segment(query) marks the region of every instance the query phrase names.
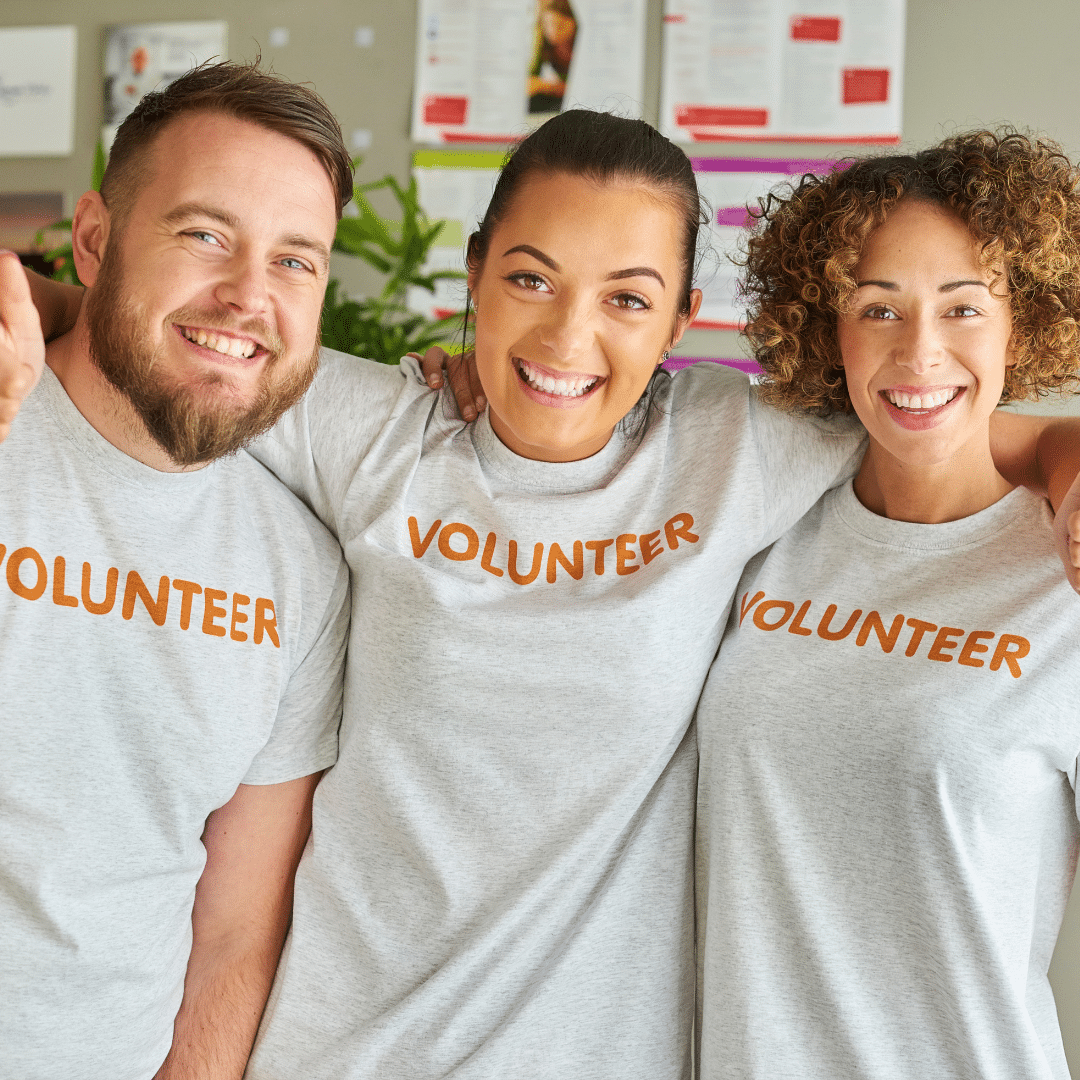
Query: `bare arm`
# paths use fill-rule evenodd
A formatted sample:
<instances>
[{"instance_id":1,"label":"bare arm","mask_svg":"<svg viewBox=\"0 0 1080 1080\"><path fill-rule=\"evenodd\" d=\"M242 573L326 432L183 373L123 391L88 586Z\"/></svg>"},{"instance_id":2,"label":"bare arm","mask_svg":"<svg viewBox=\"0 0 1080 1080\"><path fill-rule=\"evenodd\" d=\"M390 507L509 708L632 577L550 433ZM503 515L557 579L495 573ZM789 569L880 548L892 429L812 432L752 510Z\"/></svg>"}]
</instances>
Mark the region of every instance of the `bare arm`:
<instances>
[{"instance_id":1,"label":"bare arm","mask_svg":"<svg viewBox=\"0 0 1080 1080\"><path fill-rule=\"evenodd\" d=\"M175 1024L173 1046L154 1080L241 1080L269 992L290 919L295 870L310 830L312 795L321 773L268 786L241 785L231 800L208 818L203 840L208 858L196 891L193 913L193 945L185 979L184 996Z\"/></svg>"},{"instance_id":2,"label":"bare arm","mask_svg":"<svg viewBox=\"0 0 1080 1080\"><path fill-rule=\"evenodd\" d=\"M44 366L45 347L41 324L35 306L27 276L16 255L10 252L0 252L0 443L10 434L12 423L22 402L39 380Z\"/></svg>"},{"instance_id":3,"label":"bare arm","mask_svg":"<svg viewBox=\"0 0 1080 1080\"><path fill-rule=\"evenodd\" d=\"M45 342L51 341L72 329L77 319L85 292L83 288L44 277L32 271L26 271L33 302L38 311Z\"/></svg>"},{"instance_id":4,"label":"bare arm","mask_svg":"<svg viewBox=\"0 0 1080 1080\"><path fill-rule=\"evenodd\" d=\"M998 471L1014 484L1020 484L1048 497L1055 510L1055 542L1071 587L1080 593L1080 418L1048 418L1005 413L998 410L991 419L991 448Z\"/></svg>"}]
</instances>

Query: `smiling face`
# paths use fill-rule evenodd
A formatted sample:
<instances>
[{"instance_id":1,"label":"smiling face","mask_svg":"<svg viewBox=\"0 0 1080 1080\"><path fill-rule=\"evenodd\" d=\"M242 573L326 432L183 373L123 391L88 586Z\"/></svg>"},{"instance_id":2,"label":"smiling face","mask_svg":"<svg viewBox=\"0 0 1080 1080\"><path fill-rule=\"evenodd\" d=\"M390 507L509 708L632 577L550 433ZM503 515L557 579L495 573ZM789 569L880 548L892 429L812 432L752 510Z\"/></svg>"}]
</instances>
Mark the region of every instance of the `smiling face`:
<instances>
[{"instance_id":1,"label":"smiling face","mask_svg":"<svg viewBox=\"0 0 1080 1080\"><path fill-rule=\"evenodd\" d=\"M129 398L153 437L179 465L189 465L228 453L268 426L303 393L314 374L318 345L318 325L336 222L336 203L331 181L315 154L294 140L254 124L220 114L202 112L179 117L159 134L149 153L150 178L108 238L103 262L77 266L90 286L87 316L93 358L108 380Z\"/></svg>"},{"instance_id":2,"label":"smiling face","mask_svg":"<svg viewBox=\"0 0 1080 1080\"><path fill-rule=\"evenodd\" d=\"M492 233L484 264L470 274L470 288L476 304L476 364L489 404L491 425L502 442L520 456L547 461L572 461L593 455L607 443L616 425L638 401L666 350L678 341L701 302L695 290L690 314L677 315L684 281L679 252L682 223L678 209L664 195L637 181L603 184L561 173L527 178Z\"/></svg>"},{"instance_id":3,"label":"smiling face","mask_svg":"<svg viewBox=\"0 0 1080 1080\"><path fill-rule=\"evenodd\" d=\"M872 439L868 455L910 467L988 460L989 418L1000 400L1010 354L1011 314L1002 279L980 263L979 248L962 220L944 209L920 200L902 200L869 238L855 271L858 288L849 311L838 321L838 337L850 400Z\"/></svg>"}]
</instances>

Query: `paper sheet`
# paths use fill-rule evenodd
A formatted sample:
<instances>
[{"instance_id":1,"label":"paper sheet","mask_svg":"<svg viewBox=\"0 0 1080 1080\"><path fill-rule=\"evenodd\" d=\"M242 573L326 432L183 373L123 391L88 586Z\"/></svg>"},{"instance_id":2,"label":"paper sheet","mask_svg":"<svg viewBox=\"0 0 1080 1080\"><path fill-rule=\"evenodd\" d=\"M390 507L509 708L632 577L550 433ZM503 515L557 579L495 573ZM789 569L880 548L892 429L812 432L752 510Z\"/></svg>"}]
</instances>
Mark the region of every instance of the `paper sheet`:
<instances>
[{"instance_id":1,"label":"paper sheet","mask_svg":"<svg viewBox=\"0 0 1080 1080\"><path fill-rule=\"evenodd\" d=\"M810 141L880 143L899 142L903 88L905 0L665 0L660 125L667 136L682 141Z\"/></svg>"},{"instance_id":2,"label":"paper sheet","mask_svg":"<svg viewBox=\"0 0 1080 1080\"><path fill-rule=\"evenodd\" d=\"M749 223L747 207L756 208L758 198L773 190L780 190L806 173L825 174L836 168L836 161L828 159L691 158L700 192L712 208L712 224L707 237L711 249L703 263L697 286L703 290L703 303L693 327L697 329L739 330L746 321L736 294L741 269L730 260L743 249L747 235L745 226Z\"/></svg>"},{"instance_id":3,"label":"paper sheet","mask_svg":"<svg viewBox=\"0 0 1080 1080\"><path fill-rule=\"evenodd\" d=\"M74 147L74 91L76 48L76 28L72 26L48 26L0 29L0 156L70 155Z\"/></svg>"},{"instance_id":4,"label":"paper sheet","mask_svg":"<svg viewBox=\"0 0 1080 1080\"><path fill-rule=\"evenodd\" d=\"M164 87L198 64L214 58L225 60L227 23L220 21L120 25L107 29L104 61L105 77L103 142L109 148L121 122L128 116L146 93Z\"/></svg>"},{"instance_id":5,"label":"paper sheet","mask_svg":"<svg viewBox=\"0 0 1080 1080\"><path fill-rule=\"evenodd\" d=\"M431 220L445 220L446 224L424 267L428 271L447 269L465 270L465 243L470 233L475 230L487 208L504 156L501 152L417 151L413 159L413 174L417 179L419 202ZM406 300L410 308L430 318L439 318L464 310L466 299L465 281L437 281L434 295L421 288L411 287Z\"/></svg>"},{"instance_id":6,"label":"paper sheet","mask_svg":"<svg viewBox=\"0 0 1080 1080\"><path fill-rule=\"evenodd\" d=\"M475 142L510 142L520 138L533 126L561 110L577 106L600 108L640 117L644 90L645 0L420 0L412 127L413 141L432 143Z\"/></svg>"}]
</instances>

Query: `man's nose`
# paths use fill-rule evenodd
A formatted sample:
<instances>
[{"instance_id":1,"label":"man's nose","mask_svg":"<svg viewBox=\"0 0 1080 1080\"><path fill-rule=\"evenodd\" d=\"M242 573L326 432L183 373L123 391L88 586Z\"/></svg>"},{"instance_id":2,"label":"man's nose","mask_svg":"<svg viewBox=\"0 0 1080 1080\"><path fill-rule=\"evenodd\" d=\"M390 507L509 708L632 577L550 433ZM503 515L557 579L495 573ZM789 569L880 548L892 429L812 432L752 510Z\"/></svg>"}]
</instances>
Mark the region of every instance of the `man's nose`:
<instances>
[{"instance_id":1,"label":"man's nose","mask_svg":"<svg viewBox=\"0 0 1080 1080\"><path fill-rule=\"evenodd\" d=\"M261 261L245 256L238 256L230 262L215 291L215 296L221 303L241 316L264 315L269 302L267 271Z\"/></svg>"}]
</instances>

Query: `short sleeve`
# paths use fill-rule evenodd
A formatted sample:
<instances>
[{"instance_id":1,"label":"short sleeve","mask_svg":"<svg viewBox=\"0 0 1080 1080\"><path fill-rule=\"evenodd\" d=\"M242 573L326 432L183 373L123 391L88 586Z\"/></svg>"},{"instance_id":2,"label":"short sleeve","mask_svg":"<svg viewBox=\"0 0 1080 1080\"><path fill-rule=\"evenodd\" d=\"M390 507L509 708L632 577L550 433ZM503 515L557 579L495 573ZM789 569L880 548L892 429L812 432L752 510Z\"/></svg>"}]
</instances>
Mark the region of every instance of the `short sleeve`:
<instances>
[{"instance_id":1,"label":"short sleeve","mask_svg":"<svg viewBox=\"0 0 1080 1080\"><path fill-rule=\"evenodd\" d=\"M753 387L750 394L750 414L761 478L764 518L761 546L767 546L789 530L817 501L824 492L847 481L857 472L866 448L866 431L854 415L835 415L827 419L781 411L762 402L758 388Z\"/></svg>"},{"instance_id":2,"label":"short sleeve","mask_svg":"<svg viewBox=\"0 0 1080 1080\"><path fill-rule=\"evenodd\" d=\"M338 732L342 710L344 670L350 611L349 570L339 552L337 569L330 594L310 646L295 665L282 694L274 725L268 741L256 756L242 782L256 785L280 783L326 769L336 762L338 749Z\"/></svg>"},{"instance_id":3,"label":"short sleeve","mask_svg":"<svg viewBox=\"0 0 1080 1080\"><path fill-rule=\"evenodd\" d=\"M422 382L417 386L412 364L388 365L323 349L318 374L306 396L266 434L249 445L248 452L300 498L335 535L340 537L339 512L355 473L383 427L418 392L429 392Z\"/></svg>"}]
</instances>

